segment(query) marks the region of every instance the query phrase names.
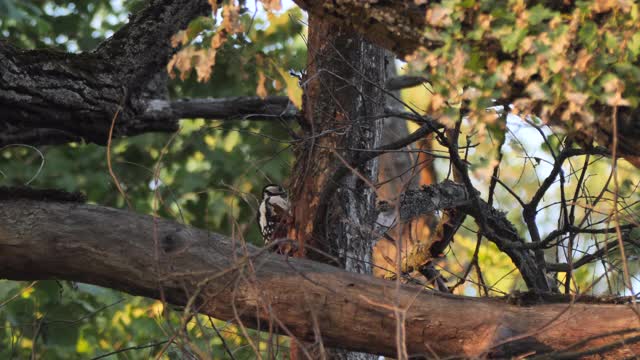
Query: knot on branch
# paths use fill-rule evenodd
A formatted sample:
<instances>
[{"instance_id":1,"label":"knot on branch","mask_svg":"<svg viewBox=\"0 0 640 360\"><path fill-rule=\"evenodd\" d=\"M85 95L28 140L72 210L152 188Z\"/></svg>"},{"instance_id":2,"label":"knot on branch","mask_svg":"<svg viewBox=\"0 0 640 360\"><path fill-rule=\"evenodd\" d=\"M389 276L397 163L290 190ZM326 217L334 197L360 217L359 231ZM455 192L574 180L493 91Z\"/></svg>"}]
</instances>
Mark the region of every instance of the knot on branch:
<instances>
[{"instance_id":1,"label":"knot on branch","mask_svg":"<svg viewBox=\"0 0 640 360\"><path fill-rule=\"evenodd\" d=\"M401 207L400 210L400 216L403 221L409 220L417 216L439 210L460 206L471 199L464 185L448 180L446 180L439 184L428 186L424 186L417 190L409 190L402 194L400 200Z\"/></svg>"},{"instance_id":2,"label":"knot on branch","mask_svg":"<svg viewBox=\"0 0 640 360\"><path fill-rule=\"evenodd\" d=\"M162 250L166 253L172 253L186 248L190 240L191 235L185 230L178 228L173 232L168 234L161 239L160 246Z\"/></svg>"}]
</instances>

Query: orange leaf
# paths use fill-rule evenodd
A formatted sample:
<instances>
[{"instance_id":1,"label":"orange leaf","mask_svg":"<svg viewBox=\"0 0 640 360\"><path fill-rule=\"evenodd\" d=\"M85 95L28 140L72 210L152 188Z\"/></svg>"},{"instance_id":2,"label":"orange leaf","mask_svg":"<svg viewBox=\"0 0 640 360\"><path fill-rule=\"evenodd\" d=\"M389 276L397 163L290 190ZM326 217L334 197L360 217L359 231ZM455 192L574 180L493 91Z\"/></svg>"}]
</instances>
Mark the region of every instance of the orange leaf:
<instances>
[{"instance_id":1,"label":"orange leaf","mask_svg":"<svg viewBox=\"0 0 640 360\"><path fill-rule=\"evenodd\" d=\"M266 85L265 87L266 78L263 72L259 70L258 75L258 84L256 89L256 93L259 97L264 98L268 95L267 92Z\"/></svg>"}]
</instances>

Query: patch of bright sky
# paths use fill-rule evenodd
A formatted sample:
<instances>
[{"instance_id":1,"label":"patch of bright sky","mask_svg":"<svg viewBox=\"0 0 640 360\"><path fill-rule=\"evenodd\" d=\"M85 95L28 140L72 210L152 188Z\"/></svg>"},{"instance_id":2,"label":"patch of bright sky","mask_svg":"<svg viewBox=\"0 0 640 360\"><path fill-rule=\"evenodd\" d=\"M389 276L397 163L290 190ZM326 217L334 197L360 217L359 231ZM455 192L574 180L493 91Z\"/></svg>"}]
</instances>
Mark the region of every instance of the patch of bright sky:
<instances>
[{"instance_id":1,"label":"patch of bright sky","mask_svg":"<svg viewBox=\"0 0 640 360\"><path fill-rule=\"evenodd\" d=\"M43 9L46 14L53 17L67 16L73 13L76 9L75 3L71 2L64 5L58 5L49 2L44 5ZM47 44L53 44L53 41L58 44L65 44L68 51L74 53L78 51L79 49L77 42L75 40L71 40L65 35L59 35L53 40L50 38L46 38L42 40Z\"/></svg>"},{"instance_id":2,"label":"patch of bright sky","mask_svg":"<svg viewBox=\"0 0 640 360\"><path fill-rule=\"evenodd\" d=\"M96 29L92 33L92 37L98 37L101 35L102 27L102 23L105 22L112 26L119 24L126 24L128 21L128 14L125 10L124 5L122 0L111 0L110 5L114 13L110 13L110 14L98 12L92 19L90 24L93 29ZM111 30L104 31L104 36L107 38L113 35L113 31Z\"/></svg>"},{"instance_id":3,"label":"patch of bright sky","mask_svg":"<svg viewBox=\"0 0 640 360\"><path fill-rule=\"evenodd\" d=\"M43 9L45 13L50 16L66 16L71 14L76 8L75 4L71 2L64 6L60 6L52 3L46 3Z\"/></svg>"},{"instance_id":4,"label":"patch of bright sky","mask_svg":"<svg viewBox=\"0 0 640 360\"><path fill-rule=\"evenodd\" d=\"M547 177L553 168L553 156L543 149L544 144L544 140L538 131L528 124L521 118L510 113L507 117L507 126L509 130L506 135L506 140L502 150L509 151L506 147L510 142L514 140L521 144L525 153L532 158L538 158L542 160L534 167L535 175L542 181ZM557 216L559 213L556 208L550 207L541 211L538 223L540 230L543 235L557 228ZM559 189L559 181L555 181L547 192L548 195L540 201L539 209L549 205L557 200L552 194L556 194ZM546 137L549 138L553 136L552 130L543 125L542 130ZM567 183L571 182L572 178L567 176ZM531 199L524 198L523 201L527 202ZM514 207L505 206L506 209Z\"/></svg>"}]
</instances>

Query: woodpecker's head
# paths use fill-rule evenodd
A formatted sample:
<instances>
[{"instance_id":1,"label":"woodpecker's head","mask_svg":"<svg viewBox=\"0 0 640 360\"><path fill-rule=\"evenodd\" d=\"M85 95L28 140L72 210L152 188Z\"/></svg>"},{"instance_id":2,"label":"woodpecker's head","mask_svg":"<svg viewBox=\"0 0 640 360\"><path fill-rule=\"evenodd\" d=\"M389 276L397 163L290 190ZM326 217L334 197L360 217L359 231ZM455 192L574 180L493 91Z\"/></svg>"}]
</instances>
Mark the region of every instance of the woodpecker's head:
<instances>
[{"instance_id":1,"label":"woodpecker's head","mask_svg":"<svg viewBox=\"0 0 640 360\"><path fill-rule=\"evenodd\" d=\"M263 189L262 194L263 200L265 200L272 197L278 197L287 198L287 196L286 192L282 186L275 184L267 184Z\"/></svg>"}]
</instances>

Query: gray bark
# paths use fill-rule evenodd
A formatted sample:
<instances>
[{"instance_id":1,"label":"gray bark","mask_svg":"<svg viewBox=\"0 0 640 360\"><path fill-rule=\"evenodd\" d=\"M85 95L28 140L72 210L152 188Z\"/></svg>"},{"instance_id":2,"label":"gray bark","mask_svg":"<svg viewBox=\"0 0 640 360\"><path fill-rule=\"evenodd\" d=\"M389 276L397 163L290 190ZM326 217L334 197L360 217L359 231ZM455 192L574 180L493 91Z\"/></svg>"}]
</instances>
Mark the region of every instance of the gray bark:
<instances>
[{"instance_id":1,"label":"gray bark","mask_svg":"<svg viewBox=\"0 0 640 360\"><path fill-rule=\"evenodd\" d=\"M326 143L333 149L326 149L318 154L329 158L329 167L334 169L344 162L351 163L359 156L360 150L377 149L381 136L380 115L384 113L384 88L386 81L386 50L367 42L363 37L339 27L333 28L319 22L312 16L310 20L310 61L313 65L308 76L316 87L304 89L311 93L306 101L313 102L311 120L323 130L338 132L332 143ZM321 217L321 222L314 225L323 247L343 265L346 270L363 274L371 274L372 252L375 239L373 230L376 217L376 193L372 185L377 183L378 161L374 159L349 170L348 175L340 179L337 190L328 201L331 205L326 217ZM330 350L331 359L375 359L374 355L337 350Z\"/></svg>"},{"instance_id":2,"label":"gray bark","mask_svg":"<svg viewBox=\"0 0 640 360\"><path fill-rule=\"evenodd\" d=\"M167 91L164 85L156 76L164 70L171 53L170 39L179 30L185 28L192 19L211 10L210 6L206 0L152 0L144 9L130 18L129 23L100 45L95 51L79 54L69 54L51 50L19 50L0 40L0 132L17 138L34 130L51 132L70 139L81 138L101 144L106 143L111 123L120 108L114 131L116 137L152 131L171 131L177 129L177 118L156 122L139 120L140 115L146 110L149 96L159 97Z\"/></svg>"}]
</instances>

